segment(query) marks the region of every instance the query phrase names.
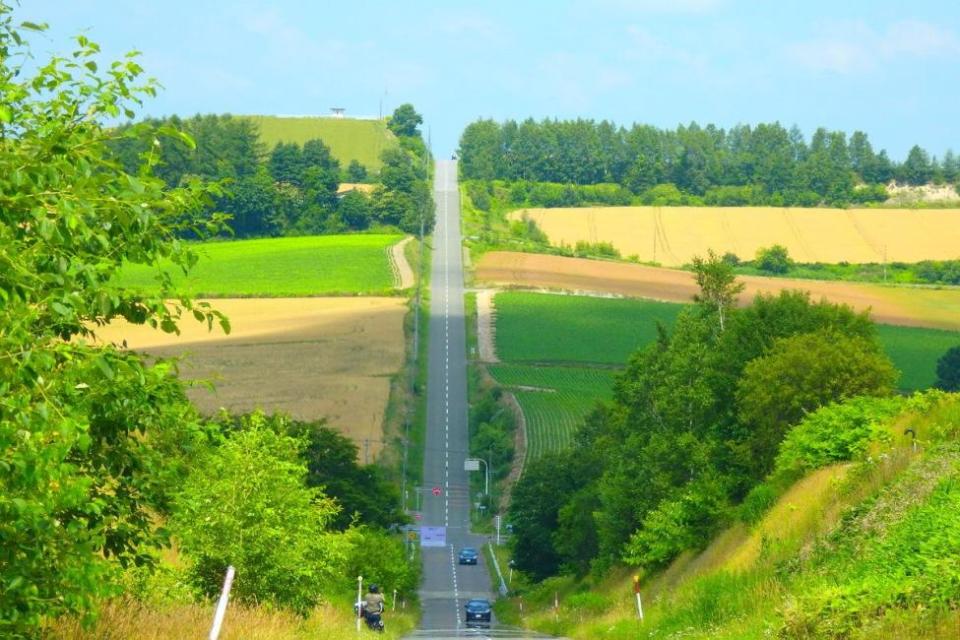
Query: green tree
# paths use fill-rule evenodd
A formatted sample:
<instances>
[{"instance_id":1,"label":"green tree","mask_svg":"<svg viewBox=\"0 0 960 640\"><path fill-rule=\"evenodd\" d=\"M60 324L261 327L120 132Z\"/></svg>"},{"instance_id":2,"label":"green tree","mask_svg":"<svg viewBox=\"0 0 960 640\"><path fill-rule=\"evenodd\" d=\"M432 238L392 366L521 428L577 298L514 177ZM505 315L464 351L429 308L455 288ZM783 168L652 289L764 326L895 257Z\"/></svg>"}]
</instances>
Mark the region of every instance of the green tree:
<instances>
[{"instance_id":1,"label":"green tree","mask_svg":"<svg viewBox=\"0 0 960 640\"><path fill-rule=\"evenodd\" d=\"M358 183L362 183L366 181L368 177L368 172L365 166L355 159L350 161L347 170L347 178L349 182Z\"/></svg>"},{"instance_id":2,"label":"green tree","mask_svg":"<svg viewBox=\"0 0 960 640\"><path fill-rule=\"evenodd\" d=\"M960 391L960 346L956 346L951 348L938 359L936 367L937 380L935 386L940 389L953 392Z\"/></svg>"},{"instance_id":3,"label":"green tree","mask_svg":"<svg viewBox=\"0 0 960 640\"><path fill-rule=\"evenodd\" d=\"M589 476L578 472L584 470L573 451L567 451L542 457L526 466L524 472L513 491L510 507L510 520L514 527L514 558L518 569L530 573L535 579L542 579L556 572L561 566L562 558L553 545L552 536L557 527L559 512L568 498L584 485Z\"/></svg>"},{"instance_id":4,"label":"green tree","mask_svg":"<svg viewBox=\"0 0 960 640\"><path fill-rule=\"evenodd\" d=\"M397 107L388 121L388 127L393 133L399 137L420 137L419 125L423 123L422 115L418 114L412 104L406 103Z\"/></svg>"},{"instance_id":5,"label":"green tree","mask_svg":"<svg viewBox=\"0 0 960 640\"><path fill-rule=\"evenodd\" d=\"M351 229L362 230L369 227L373 213L370 198L361 192L355 190L347 193L340 199L337 208L337 212L341 218Z\"/></svg>"},{"instance_id":6,"label":"green tree","mask_svg":"<svg viewBox=\"0 0 960 640\"><path fill-rule=\"evenodd\" d=\"M806 415L829 403L861 395L883 396L891 393L898 374L876 341L829 331L823 331L779 339L768 354L748 363L738 384L736 396L740 419L751 428L749 445L757 465L765 473L769 472L778 447L785 434Z\"/></svg>"},{"instance_id":7,"label":"green tree","mask_svg":"<svg viewBox=\"0 0 960 640\"><path fill-rule=\"evenodd\" d=\"M898 179L910 185L919 186L925 185L930 182L933 177L933 167L928 153L920 147L916 145L911 148L905 161L899 168L897 175Z\"/></svg>"},{"instance_id":8,"label":"green tree","mask_svg":"<svg viewBox=\"0 0 960 640\"><path fill-rule=\"evenodd\" d=\"M712 315L716 315L721 333L725 327L725 318L730 310L736 303L737 297L743 290L746 285L737 282L733 267L724 259L709 249L707 259L696 256L693 262L693 267L697 284L701 290L693 299Z\"/></svg>"},{"instance_id":9,"label":"green tree","mask_svg":"<svg viewBox=\"0 0 960 640\"><path fill-rule=\"evenodd\" d=\"M106 73L98 71L99 46L80 35L74 55L23 68L19 61L31 57L26 31L43 29L34 24L15 25L8 5L0 3L0 172L0 388L0 606L0 636L17 638L35 635L43 620L69 612L91 613L100 597L114 593L113 568L150 561L149 548L165 543L164 531L155 527L157 515L168 513L170 488L176 484L190 450L199 448L204 434L170 363L146 364L138 355L109 346L95 347L88 341L99 325L120 319L174 333L184 310L209 324L225 318L179 294L162 274L154 295L117 286L115 276L124 262L153 265L165 259L188 272L197 256L176 237L190 229L199 233L220 231L222 218L197 218L216 191L190 179L172 190L153 174L159 160L154 153L141 154L135 174L124 171L110 144L121 137L152 150L156 136L171 136L191 146L190 138L170 127L133 126L118 130L106 125L119 117L132 118L140 99L154 94L155 86L140 79L142 71L133 54L111 65Z\"/></svg>"},{"instance_id":10,"label":"green tree","mask_svg":"<svg viewBox=\"0 0 960 640\"><path fill-rule=\"evenodd\" d=\"M274 235L279 229L278 221L274 215L277 189L273 180L264 167L256 175L239 179L236 183L230 186L228 195L221 199L221 209L231 215L230 225L237 237L244 237Z\"/></svg>"},{"instance_id":11,"label":"green tree","mask_svg":"<svg viewBox=\"0 0 960 640\"><path fill-rule=\"evenodd\" d=\"M300 186L305 165L301 148L295 143L289 143L279 142L271 152L268 161L268 169L275 181Z\"/></svg>"},{"instance_id":12,"label":"green tree","mask_svg":"<svg viewBox=\"0 0 960 640\"><path fill-rule=\"evenodd\" d=\"M351 440L322 422L281 421L282 429L291 435L306 441L301 451L301 459L307 465L306 486L324 490L325 494L336 501L340 508L339 512L331 521L331 527L344 530L353 522L372 527L385 529L394 525L406 523L409 518L399 509L400 499L398 488L384 478L381 469L375 465L362 465L358 463L358 447Z\"/></svg>"},{"instance_id":13,"label":"green tree","mask_svg":"<svg viewBox=\"0 0 960 640\"><path fill-rule=\"evenodd\" d=\"M252 415L243 429L233 432L226 441L199 461L176 498L171 527L180 546L188 555L192 580L201 591L212 597L219 592L226 567L233 565L239 576L231 595L242 602L255 603L269 602L306 613L338 578L349 549L344 541L327 532L338 510L335 502L317 489L309 489L303 484L308 470L299 456L305 444L302 440L279 434L267 424L263 415Z\"/></svg>"},{"instance_id":14,"label":"green tree","mask_svg":"<svg viewBox=\"0 0 960 640\"><path fill-rule=\"evenodd\" d=\"M793 265L793 261L790 258L787 248L778 244L768 247L758 249L755 260L757 268L768 273L781 274L787 273Z\"/></svg>"}]
</instances>

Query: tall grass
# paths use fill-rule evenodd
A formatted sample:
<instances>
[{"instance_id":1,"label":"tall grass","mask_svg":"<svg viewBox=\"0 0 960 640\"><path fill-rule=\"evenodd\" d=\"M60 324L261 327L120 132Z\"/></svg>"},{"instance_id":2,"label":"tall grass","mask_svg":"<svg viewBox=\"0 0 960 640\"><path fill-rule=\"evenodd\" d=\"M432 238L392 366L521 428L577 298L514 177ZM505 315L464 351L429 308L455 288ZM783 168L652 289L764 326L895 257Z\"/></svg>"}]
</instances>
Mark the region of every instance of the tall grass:
<instances>
[{"instance_id":1,"label":"tall grass","mask_svg":"<svg viewBox=\"0 0 960 640\"><path fill-rule=\"evenodd\" d=\"M213 607L195 604L173 605L165 607L146 606L131 600L118 600L105 605L93 627L85 628L75 619L60 620L49 629L49 637L61 640L178 640L206 638L212 621ZM231 604L228 609L221 635L221 640L310 640L357 637L356 622L349 604L319 606L306 619L289 612ZM400 638L415 627L415 616L413 612L389 612L385 615L386 633L381 638ZM362 636L374 637L374 633L363 628Z\"/></svg>"}]
</instances>

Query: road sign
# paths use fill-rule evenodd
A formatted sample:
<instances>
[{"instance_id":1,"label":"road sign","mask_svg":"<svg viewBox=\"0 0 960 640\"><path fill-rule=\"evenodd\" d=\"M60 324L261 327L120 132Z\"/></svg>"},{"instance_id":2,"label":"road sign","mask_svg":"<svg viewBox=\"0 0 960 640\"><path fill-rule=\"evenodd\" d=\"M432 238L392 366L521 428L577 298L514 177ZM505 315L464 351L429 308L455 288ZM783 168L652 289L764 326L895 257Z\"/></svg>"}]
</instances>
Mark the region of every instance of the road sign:
<instances>
[{"instance_id":1,"label":"road sign","mask_svg":"<svg viewBox=\"0 0 960 640\"><path fill-rule=\"evenodd\" d=\"M464 471L480 471L480 460L473 458L469 458L464 460Z\"/></svg>"},{"instance_id":2,"label":"road sign","mask_svg":"<svg viewBox=\"0 0 960 640\"><path fill-rule=\"evenodd\" d=\"M438 497L442 494L442 490L439 486L435 486L434 488L433 486L432 492L433 496L437 496Z\"/></svg>"},{"instance_id":3,"label":"road sign","mask_svg":"<svg viewBox=\"0 0 960 640\"><path fill-rule=\"evenodd\" d=\"M433 527L423 526L421 529L421 547L446 547L446 527Z\"/></svg>"}]
</instances>

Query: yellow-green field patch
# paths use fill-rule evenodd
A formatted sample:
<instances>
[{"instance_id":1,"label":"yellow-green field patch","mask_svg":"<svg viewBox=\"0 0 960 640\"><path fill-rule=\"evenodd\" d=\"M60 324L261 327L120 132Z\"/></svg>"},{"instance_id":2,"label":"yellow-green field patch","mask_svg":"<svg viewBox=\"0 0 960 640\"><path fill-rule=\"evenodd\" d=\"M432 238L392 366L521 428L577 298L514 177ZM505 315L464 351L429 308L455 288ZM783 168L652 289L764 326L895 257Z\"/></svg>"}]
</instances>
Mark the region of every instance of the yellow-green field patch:
<instances>
[{"instance_id":1,"label":"yellow-green field patch","mask_svg":"<svg viewBox=\"0 0 960 640\"><path fill-rule=\"evenodd\" d=\"M254 115L245 117L256 123L259 127L261 140L270 150L279 142L302 144L311 139L321 139L331 150L332 155L340 162L342 168L346 168L352 160L356 160L374 173L379 172L381 166L380 155L384 150L398 146L397 137L386 127L386 120L321 117L313 116L287 117Z\"/></svg>"}]
</instances>

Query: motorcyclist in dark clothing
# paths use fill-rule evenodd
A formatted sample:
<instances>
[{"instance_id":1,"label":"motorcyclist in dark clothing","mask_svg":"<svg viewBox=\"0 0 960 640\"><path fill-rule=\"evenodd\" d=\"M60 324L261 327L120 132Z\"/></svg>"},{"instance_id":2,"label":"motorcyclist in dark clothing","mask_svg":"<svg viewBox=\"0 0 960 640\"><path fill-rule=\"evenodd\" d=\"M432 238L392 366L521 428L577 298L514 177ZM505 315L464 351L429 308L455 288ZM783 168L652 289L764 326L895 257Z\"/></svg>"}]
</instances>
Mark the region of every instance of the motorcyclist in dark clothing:
<instances>
[{"instance_id":1,"label":"motorcyclist in dark clothing","mask_svg":"<svg viewBox=\"0 0 960 640\"><path fill-rule=\"evenodd\" d=\"M382 616L385 600L383 596L379 591L379 587L375 584L370 584L368 593L364 597L361 605L362 614L369 628L379 630L383 630Z\"/></svg>"}]
</instances>

